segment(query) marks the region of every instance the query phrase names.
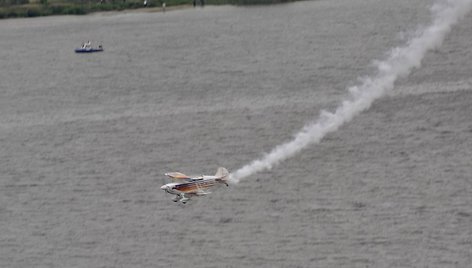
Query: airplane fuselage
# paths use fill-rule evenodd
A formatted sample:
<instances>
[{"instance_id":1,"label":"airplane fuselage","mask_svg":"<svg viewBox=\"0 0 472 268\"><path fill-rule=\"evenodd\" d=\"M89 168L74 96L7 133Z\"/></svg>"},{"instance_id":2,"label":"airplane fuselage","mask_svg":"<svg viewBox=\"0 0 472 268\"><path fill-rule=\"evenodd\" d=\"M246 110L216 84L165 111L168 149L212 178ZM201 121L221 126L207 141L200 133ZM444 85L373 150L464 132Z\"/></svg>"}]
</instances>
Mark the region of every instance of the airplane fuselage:
<instances>
[{"instance_id":1,"label":"airplane fuselage","mask_svg":"<svg viewBox=\"0 0 472 268\"><path fill-rule=\"evenodd\" d=\"M215 185L216 181L213 179L198 179L200 180L196 180L182 183L174 183L176 182L166 184L160 188L171 194L194 194L199 195L197 194Z\"/></svg>"},{"instance_id":2,"label":"airplane fuselage","mask_svg":"<svg viewBox=\"0 0 472 268\"><path fill-rule=\"evenodd\" d=\"M208 189L218 184L224 184L228 187L227 179L229 174L226 169L220 167L215 175L215 176L204 175L200 176L188 176L179 172L173 172L164 174L175 180L174 182L163 185L161 189L168 193L177 196L172 200L176 202L180 201L185 204L191 196L199 196L209 194Z\"/></svg>"},{"instance_id":3,"label":"airplane fuselage","mask_svg":"<svg viewBox=\"0 0 472 268\"><path fill-rule=\"evenodd\" d=\"M177 199L179 197L183 199L182 201L186 201L185 195L196 195L194 196L204 195L208 194L207 190L217 184L215 176L201 176L203 177L193 178L191 181L179 183L173 182L164 185L160 188L170 194L177 195Z\"/></svg>"}]
</instances>

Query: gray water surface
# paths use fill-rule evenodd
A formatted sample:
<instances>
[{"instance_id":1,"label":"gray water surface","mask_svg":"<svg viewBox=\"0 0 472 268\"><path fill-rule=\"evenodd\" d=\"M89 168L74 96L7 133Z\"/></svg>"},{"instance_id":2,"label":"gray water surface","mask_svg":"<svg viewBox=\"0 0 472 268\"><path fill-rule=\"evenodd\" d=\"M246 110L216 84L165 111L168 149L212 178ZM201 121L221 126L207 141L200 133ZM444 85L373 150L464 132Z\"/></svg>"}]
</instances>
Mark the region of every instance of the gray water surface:
<instances>
[{"instance_id":1,"label":"gray water surface","mask_svg":"<svg viewBox=\"0 0 472 268\"><path fill-rule=\"evenodd\" d=\"M259 173L227 188L216 189L211 195L197 199L186 205L176 204L159 187L168 181L163 174L172 170L192 174L213 174L219 165L234 171L288 140L323 109L334 109L348 94L346 88L358 83L359 78L373 73L372 60L384 59L392 48L406 43L420 25L428 25L431 20L429 0L326 0L260 7L209 7L161 13L103 13L90 15L0 20L0 267L385 267L469 267L472 262L472 81L471 75L472 15L468 16L453 28L442 46L426 55L422 67L397 83L395 89L353 120L315 145L268 171ZM72 50L86 40L102 42L106 52L79 56Z\"/></svg>"}]
</instances>

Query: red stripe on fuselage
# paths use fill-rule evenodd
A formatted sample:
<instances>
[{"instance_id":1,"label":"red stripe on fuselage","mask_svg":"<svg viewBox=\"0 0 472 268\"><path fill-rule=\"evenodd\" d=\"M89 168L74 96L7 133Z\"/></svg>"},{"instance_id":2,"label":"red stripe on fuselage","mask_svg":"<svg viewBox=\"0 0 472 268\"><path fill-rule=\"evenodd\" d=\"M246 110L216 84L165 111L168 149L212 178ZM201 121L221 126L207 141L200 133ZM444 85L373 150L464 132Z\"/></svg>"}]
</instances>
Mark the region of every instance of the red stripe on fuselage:
<instances>
[{"instance_id":1,"label":"red stripe on fuselage","mask_svg":"<svg viewBox=\"0 0 472 268\"><path fill-rule=\"evenodd\" d=\"M184 193L196 193L202 190L208 189L216 184L214 180L207 180L205 181L198 181L180 184L174 186L174 189Z\"/></svg>"}]
</instances>

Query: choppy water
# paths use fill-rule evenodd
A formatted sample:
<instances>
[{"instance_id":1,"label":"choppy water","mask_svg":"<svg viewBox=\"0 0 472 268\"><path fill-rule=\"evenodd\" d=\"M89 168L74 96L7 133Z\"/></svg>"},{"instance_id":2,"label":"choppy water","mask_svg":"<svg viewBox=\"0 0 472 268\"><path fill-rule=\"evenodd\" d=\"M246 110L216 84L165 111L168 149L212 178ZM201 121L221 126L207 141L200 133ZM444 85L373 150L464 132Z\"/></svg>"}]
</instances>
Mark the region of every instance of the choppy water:
<instances>
[{"instance_id":1,"label":"choppy water","mask_svg":"<svg viewBox=\"0 0 472 268\"><path fill-rule=\"evenodd\" d=\"M260 7L209 7L162 13L114 13L75 17L0 20L0 267L461 267L468 267L472 261L472 142L471 14L454 27L440 48L427 54L420 69L398 82L391 93L322 141L269 171L256 174L229 188L222 188L185 206L173 203L159 188L166 180L162 174L169 171L212 174L219 165L234 171L288 139L323 109L333 109L347 94L345 89L373 71L372 60L384 58L390 49L407 42L419 25L427 25L431 20L429 8L433 0L329 0ZM72 50L85 40L102 41L106 52L92 55L75 55Z\"/></svg>"}]
</instances>

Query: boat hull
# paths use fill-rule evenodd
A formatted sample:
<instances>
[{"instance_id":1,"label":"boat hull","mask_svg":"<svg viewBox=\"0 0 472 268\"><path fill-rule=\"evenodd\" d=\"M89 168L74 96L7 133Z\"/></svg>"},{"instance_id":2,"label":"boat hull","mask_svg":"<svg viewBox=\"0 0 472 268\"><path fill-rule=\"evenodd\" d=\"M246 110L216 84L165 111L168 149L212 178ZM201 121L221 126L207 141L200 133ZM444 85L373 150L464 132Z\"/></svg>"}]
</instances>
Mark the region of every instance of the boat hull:
<instances>
[{"instance_id":1,"label":"boat hull","mask_svg":"<svg viewBox=\"0 0 472 268\"><path fill-rule=\"evenodd\" d=\"M75 48L75 53L89 53L102 52L105 50L102 48L77 48L76 50Z\"/></svg>"}]
</instances>

